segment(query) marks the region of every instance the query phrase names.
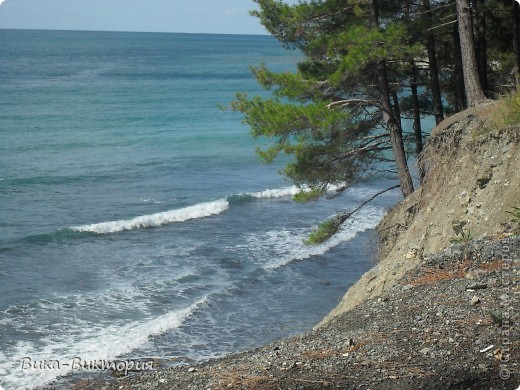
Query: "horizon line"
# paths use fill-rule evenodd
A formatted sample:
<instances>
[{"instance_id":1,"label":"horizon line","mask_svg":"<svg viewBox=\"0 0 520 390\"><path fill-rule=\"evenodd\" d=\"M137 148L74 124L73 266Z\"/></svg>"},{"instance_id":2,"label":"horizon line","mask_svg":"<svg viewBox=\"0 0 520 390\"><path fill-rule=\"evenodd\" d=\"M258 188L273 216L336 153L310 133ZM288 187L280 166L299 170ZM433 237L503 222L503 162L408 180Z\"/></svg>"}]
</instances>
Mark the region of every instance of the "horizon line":
<instances>
[{"instance_id":1,"label":"horizon line","mask_svg":"<svg viewBox=\"0 0 520 390\"><path fill-rule=\"evenodd\" d=\"M268 33L263 34L243 33L235 33L213 32L186 32L164 31L149 31L127 30L106 30L84 29L75 29L43 28L26 28L16 27L12 28L0 27L0 30L14 30L37 31L52 31L57 32L61 31L66 32L89 32L112 33L127 33L160 34L182 34L205 35L230 35L253 36L268 36L272 37L272 35Z\"/></svg>"}]
</instances>

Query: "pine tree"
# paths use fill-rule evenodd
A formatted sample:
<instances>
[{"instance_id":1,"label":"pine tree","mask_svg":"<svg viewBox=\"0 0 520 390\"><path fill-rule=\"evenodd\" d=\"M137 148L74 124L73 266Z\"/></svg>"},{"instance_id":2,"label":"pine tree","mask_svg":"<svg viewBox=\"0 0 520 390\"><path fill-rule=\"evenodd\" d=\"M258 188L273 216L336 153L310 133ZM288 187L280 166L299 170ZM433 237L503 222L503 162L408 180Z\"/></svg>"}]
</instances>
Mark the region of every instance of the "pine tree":
<instances>
[{"instance_id":1,"label":"pine tree","mask_svg":"<svg viewBox=\"0 0 520 390\"><path fill-rule=\"evenodd\" d=\"M280 0L253 0L260 8L252 12L273 36L287 48L301 51L303 57L294 73L275 73L263 65L251 68L253 75L264 88L271 91L271 98L251 97L238 93L230 108L241 112L254 137L263 137L268 141L265 147L256 151L265 162L272 162L281 153L293 156L282 172L302 188L310 187L310 191L302 192L297 198L304 201L321 197L332 184L342 189L378 174L383 164L394 163L403 196L409 196L414 190L408 167L401 118L402 114L413 117L416 155L420 155L422 148L421 115L434 115L438 124L444 117L443 99L451 111L477 104L485 99L480 80L489 80L488 92L493 93L503 86L514 58L518 76L520 56L513 56L500 37L505 31L516 32L516 54L518 54L518 26L500 14L491 14L484 0L473 0L478 10L471 15L468 0L457 0L456 5L446 0L399 1L391 0L301 0L297 5L289 5ZM343 213L328 223L323 231L332 232L352 213ZM479 47L486 49L484 54L476 57L472 23L482 22L477 34ZM497 72L491 64L499 64L503 68ZM419 163L420 177L424 176L424 167ZM428 67L416 65L421 62Z\"/></svg>"},{"instance_id":2,"label":"pine tree","mask_svg":"<svg viewBox=\"0 0 520 390\"><path fill-rule=\"evenodd\" d=\"M272 98L249 97L238 93L230 108L244 113L244 122L250 126L253 136L271 140L270 145L256 151L264 161L271 162L281 153L292 155L293 159L282 172L302 188L310 186L311 191L303 191L295 198L302 201L315 199L325 194L331 184L342 190L358 182L379 174L383 164L388 164L392 155L403 196L408 196L414 189L407 162L403 138L398 97L403 87L397 82L391 82L391 77L400 77L398 69L424 49L418 45L410 45L406 27L397 20L393 23L390 18L380 18L376 3L372 1L351 3L345 0L312 1L291 6L277 0L255 0L261 8L254 12L271 34L287 47L301 50L304 56L296 73L274 73L262 65L252 68L253 74L261 85L272 92ZM342 213L328 222L326 231L332 232L353 213L357 210ZM396 69L390 69L387 62L392 63Z\"/></svg>"},{"instance_id":3,"label":"pine tree","mask_svg":"<svg viewBox=\"0 0 520 390\"><path fill-rule=\"evenodd\" d=\"M456 0L457 12L458 28L462 59L462 64L464 79L464 84L467 102L470 107L482 102L486 99L480 81L476 59L475 48L471 18L469 0Z\"/></svg>"},{"instance_id":4,"label":"pine tree","mask_svg":"<svg viewBox=\"0 0 520 390\"><path fill-rule=\"evenodd\" d=\"M402 192L405 197L414 190L407 164L400 120L396 115L397 104L390 103L393 92L389 86L385 59L408 58L413 57L410 47L405 44L406 29L398 23L385 23L385 30L379 28L379 21L372 18L370 27L366 22L373 10L370 3L352 3L338 0L303 3L293 6L274 0L257 0L261 10L255 12L269 32L287 47L300 49L306 57L299 65L297 74L278 75L263 67L254 68L254 75L264 87L274 89L277 100L248 99L245 95L239 95L231 107L244 113L246 122L252 127L254 136L276 137L276 145L259 153L267 160L271 160L281 151L295 155L295 162L288 165L285 173L297 183L325 188L327 184L342 182L350 183L373 174L368 168L371 162L386 160L388 156L380 153L391 148L395 159ZM313 132L302 125L313 121L309 118L311 110L319 110L323 125L314 122ZM274 117L278 118L291 116L291 129L279 124L277 128L267 125ZM332 142L342 141L342 154L325 156L330 150ZM329 173L323 176L316 174L320 169ZM297 111L301 117L294 118L289 114ZM319 133L323 139L318 140L312 137ZM282 99L290 99L292 103L282 103ZM329 143L325 148L323 138ZM358 169L361 162L363 169Z\"/></svg>"}]
</instances>

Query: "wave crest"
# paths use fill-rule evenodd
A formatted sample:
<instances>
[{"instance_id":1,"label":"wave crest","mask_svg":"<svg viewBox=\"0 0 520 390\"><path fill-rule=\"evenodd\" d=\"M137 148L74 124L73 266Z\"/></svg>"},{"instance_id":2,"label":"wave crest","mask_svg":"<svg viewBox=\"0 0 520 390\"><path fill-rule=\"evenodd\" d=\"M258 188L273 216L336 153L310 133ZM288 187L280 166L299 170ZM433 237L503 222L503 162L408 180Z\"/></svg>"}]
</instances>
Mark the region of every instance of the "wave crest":
<instances>
[{"instance_id":1,"label":"wave crest","mask_svg":"<svg viewBox=\"0 0 520 390\"><path fill-rule=\"evenodd\" d=\"M308 187L301 188L294 185L292 186L275 189L267 189L262 191L242 193L231 195L219 200L200 203L192 206L148 215L140 216L126 220L111 221L71 227L71 229L77 232L87 232L101 234L117 233L126 230L130 230L149 227L156 227L176 222L183 222L193 219L197 219L219 214L227 210L232 205L259 199L272 199L293 196L302 191L310 191ZM341 184L336 186L329 186L327 190L333 192L341 188Z\"/></svg>"},{"instance_id":2,"label":"wave crest","mask_svg":"<svg viewBox=\"0 0 520 390\"><path fill-rule=\"evenodd\" d=\"M105 222L94 224L71 227L71 229L80 232L88 232L102 234L113 233L140 228L151 227L156 227L175 222L183 222L188 220L202 218L221 213L229 208L229 204L226 198L214 201L206 202L180 209L174 210L136 217L132 219Z\"/></svg>"}]
</instances>

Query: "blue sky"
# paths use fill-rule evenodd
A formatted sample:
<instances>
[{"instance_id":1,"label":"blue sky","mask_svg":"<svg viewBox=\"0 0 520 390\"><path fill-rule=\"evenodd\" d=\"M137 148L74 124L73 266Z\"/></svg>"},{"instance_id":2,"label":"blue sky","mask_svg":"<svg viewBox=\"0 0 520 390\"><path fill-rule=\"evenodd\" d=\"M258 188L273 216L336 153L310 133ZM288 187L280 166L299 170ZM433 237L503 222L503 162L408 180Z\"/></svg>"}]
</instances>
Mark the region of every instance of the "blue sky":
<instances>
[{"instance_id":1,"label":"blue sky","mask_svg":"<svg viewBox=\"0 0 520 390\"><path fill-rule=\"evenodd\" d=\"M119 31L174 32L243 34L266 34L265 30L256 19L247 13L257 5L251 0L0 0L0 28L47 29ZM286 0L291 4L298 0Z\"/></svg>"}]
</instances>

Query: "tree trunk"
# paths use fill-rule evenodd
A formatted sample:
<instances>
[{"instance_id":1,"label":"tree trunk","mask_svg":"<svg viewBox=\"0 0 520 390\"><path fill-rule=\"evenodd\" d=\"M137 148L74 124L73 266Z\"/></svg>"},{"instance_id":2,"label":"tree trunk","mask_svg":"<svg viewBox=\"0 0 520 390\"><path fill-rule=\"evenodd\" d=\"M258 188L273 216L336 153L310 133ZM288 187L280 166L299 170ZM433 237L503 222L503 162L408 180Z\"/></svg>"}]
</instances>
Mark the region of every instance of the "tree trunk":
<instances>
[{"instance_id":1,"label":"tree trunk","mask_svg":"<svg viewBox=\"0 0 520 390\"><path fill-rule=\"evenodd\" d=\"M471 17L469 4L469 0L456 0L457 9L458 29L459 35L462 58L462 66L464 78L464 84L468 106L472 107L486 100L485 96L480 83L476 60L473 34L471 22Z\"/></svg>"},{"instance_id":2,"label":"tree trunk","mask_svg":"<svg viewBox=\"0 0 520 390\"><path fill-rule=\"evenodd\" d=\"M387 73L386 65L385 61L380 61L377 66L379 75L379 82L381 90L381 101L383 108L383 119L386 124L388 129L393 152L395 160L402 193L405 198L414 192L413 182L408 167L401 128L393 113L389 95Z\"/></svg>"},{"instance_id":3,"label":"tree trunk","mask_svg":"<svg viewBox=\"0 0 520 390\"><path fill-rule=\"evenodd\" d=\"M393 88L390 92L392 98L393 104L393 112L397 123L402 133L402 127L401 114L398 97L397 91Z\"/></svg>"},{"instance_id":4,"label":"tree trunk","mask_svg":"<svg viewBox=\"0 0 520 390\"><path fill-rule=\"evenodd\" d=\"M420 182L422 183L425 175L425 169L424 164L421 158L421 155L423 148L422 130L420 114L420 106L418 97L417 78L417 68L414 61L412 59L411 64L412 69L411 88L413 107L413 126L415 138L416 154L417 161L419 173Z\"/></svg>"},{"instance_id":5,"label":"tree trunk","mask_svg":"<svg viewBox=\"0 0 520 390\"><path fill-rule=\"evenodd\" d=\"M486 96L489 97L488 69L487 68L487 54L486 31L485 4L485 0L472 0L475 7L475 24L476 40L477 62L480 83Z\"/></svg>"},{"instance_id":6,"label":"tree trunk","mask_svg":"<svg viewBox=\"0 0 520 390\"><path fill-rule=\"evenodd\" d=\"M437 126L444 118L443 113L442 98L440 85L435 42L434 35L428 31L426 44L428 56L429 69L430 75L430 86L433 98L434 114ZM431 5L430 0L423 0L423 5L429 19L432 20Z\"/></svg>"},{"instance_id":7,"label":"tree trunk","mask_svg":"<svg viewBox=\"0 0 520 390\"><path fill-rule=\"evenodd\" d=\"M520 25L520 6L517 1L513 1L512 4L513 31L512 33L513 37L513 45L514 63L514 67L515 81L517 88L520 86Z\"/></svg>"},{"instance_id":8,"label":"tree trunk","mask_svg":"<svg viewBox=\"0 0 520 390\"><path fill-rule=\"evenodd\" d=\"M464 79L462 61L462 56L459 38L458 27L458 22L454 26L453 35L454 49L454 84L455 104L456 112L464 110L467 106L466 95L464 85Z\"/></svg>"},{"instance_id":9,"label":"tree trunk","mask_svg":"<svg viewBox=\"0 0 520 390\"><path fill-rule=\"evenodd\" d=\"M388 74L385 60L382 60L377 63L378 82L380 91L380 97L383 114L383 119L387 126L395 160L402 193L405 198L414 192L413 182L410 175L405 152L401 128L395 116L390 100L390 93L388 79ZM373 28L379 28L379 18L376 0L370 0L371 22Z\"/></svg>"}]
</instances>

